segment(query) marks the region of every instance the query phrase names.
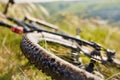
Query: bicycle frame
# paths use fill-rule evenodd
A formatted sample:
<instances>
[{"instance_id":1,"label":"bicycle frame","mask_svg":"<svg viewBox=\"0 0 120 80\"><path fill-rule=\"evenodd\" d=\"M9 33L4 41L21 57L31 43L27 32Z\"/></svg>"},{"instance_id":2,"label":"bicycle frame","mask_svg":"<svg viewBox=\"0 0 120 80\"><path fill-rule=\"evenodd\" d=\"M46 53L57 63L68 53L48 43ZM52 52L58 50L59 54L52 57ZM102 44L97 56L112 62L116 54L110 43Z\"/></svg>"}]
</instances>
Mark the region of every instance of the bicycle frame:
<instances>
[{"instance_id":1,"label":"bicycle frame","mask_svg":"<svg viewBox=\"0 0 120 80\"><path fill-rule=\"evenodd\" d=\"M51 32L46 30L40 29L41 28L35 26L23 21L19 20L9 17L6 16L5 18L9 20L14 22L20 26L22 26L22 29L15 27L11 27L13 26L3 22L0 22L0 25L7 26L8 28L12 28L12 31L18 33L19 33L19 29L20 30L24 33L30 33L36 31L42 33L46 33L61 37L63 38L61 39L70 40L72 41L70 42L74 42L76 47L74 49L72 46L72 49L76 50L78 52L82 51L84 54L90 58L95 61L99 61L103 64L106 64L107 62L112 63L116 63L114 64L120 65L119 61L117 64L116 62L113 58L113 57L115 54L115 52L109 50L102 47L96 43L87 41L86 40L78 39L74 37L63 34L55 33L56 32ZM95 50L93 52L89 53L84 52L84 49L81 48L81 46L88 46L86 45L93 47ZM107 58L107 59L103 57L102 58L100 51L103 50L108 54L106 54ZM22 50L24 53L28 53L24 51L26 49L22 48ZM96 58L93 56L98 56L101 58ZM89 66L87 67L92 68L94 67L90 67Z\"/></svg>"}]
</instances>

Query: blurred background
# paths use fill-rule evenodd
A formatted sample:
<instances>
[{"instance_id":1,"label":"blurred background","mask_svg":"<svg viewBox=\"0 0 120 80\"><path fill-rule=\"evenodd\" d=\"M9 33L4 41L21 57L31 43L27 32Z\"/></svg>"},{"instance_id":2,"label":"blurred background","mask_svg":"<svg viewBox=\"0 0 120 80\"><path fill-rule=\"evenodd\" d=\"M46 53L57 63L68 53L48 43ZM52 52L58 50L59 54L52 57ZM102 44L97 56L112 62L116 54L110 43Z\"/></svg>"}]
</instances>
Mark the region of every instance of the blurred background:
<instances>
[{"instance_id":1,"label":"blurred background","mask_svg":"<svg viewBox=\"0 0 120 80\"><path fill-rule=\"evenodd\" d=\"M100 44L106 48L112 49L116 51L116 58L120 60L120 0L14 0L16 4L10 5L7 15L16 18L23 20L24 16L31 16L36 18L42 20L49 22L58 26L62 30L74 36L76 35L76 28L80 28L82 32L78 35L85 40L94 41ZM27 60L22 53L19 46L22 35L18 35L14 33L12 33L9 29L1 27L0 28L0 80L52 80L50 76L47 76L32 65ZM120 70L118 70L111 66L108 70L105 66L98 66L101 70L106 79L113 75L114 75L120 72ZM5 9L6 3L9 0L0 0L0 14L3 13L4 9ZM3 21L14 24L10 22L0 17L0 20Z\"/></svg>"}]
</instances>

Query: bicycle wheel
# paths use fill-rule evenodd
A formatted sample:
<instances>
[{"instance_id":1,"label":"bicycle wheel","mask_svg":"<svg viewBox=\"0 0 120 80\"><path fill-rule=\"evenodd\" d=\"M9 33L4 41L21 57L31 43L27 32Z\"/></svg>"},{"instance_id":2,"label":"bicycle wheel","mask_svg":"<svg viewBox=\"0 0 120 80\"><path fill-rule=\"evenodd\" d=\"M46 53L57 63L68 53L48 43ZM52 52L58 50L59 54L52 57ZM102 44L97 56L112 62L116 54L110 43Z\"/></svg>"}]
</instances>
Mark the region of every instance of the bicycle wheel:
<instances>
[{"instance_id":1,"label":"bicycle wheel","mask_svg":"<svg viewBox=\"0 0 120 80\"><path fill-rule=\"evenodd\" d=\"M28 59L31 63L32 63L39 69L40 69L48 75L50 75L53 79L58 80L102 80L105 78L102 78L86 71L77 67L70 63L64 60L50 52L49 52L41 46L38 43L43 40L44 40L60 44L69 48L76 49L77 49L77 46L72 42L68 40L63 39L61 36L59 36L51 34L44 32L40 32L36 33L29 33L25 34L25 35L22 40L21 45L21 49L24 54Z\"/></svg>"}]
</instances>

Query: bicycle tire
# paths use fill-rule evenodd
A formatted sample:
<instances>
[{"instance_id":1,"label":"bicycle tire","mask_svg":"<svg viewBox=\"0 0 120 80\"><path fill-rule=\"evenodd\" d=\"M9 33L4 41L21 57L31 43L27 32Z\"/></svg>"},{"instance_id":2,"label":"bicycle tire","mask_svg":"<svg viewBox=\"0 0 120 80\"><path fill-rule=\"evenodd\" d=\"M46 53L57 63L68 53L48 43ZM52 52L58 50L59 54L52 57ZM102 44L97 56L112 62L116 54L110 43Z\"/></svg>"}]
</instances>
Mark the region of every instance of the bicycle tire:
<instances>
[{"instance_id":1,"label":"bicycle tire","mask_svg":"<svg viewBox=\"0 0 120 80\"><path fill-rule=\"evenodd\" d=\"M21 42L21 46L20 44L21 49L24 54L32 64L33 64L39 69L40 69L48 75L50 75L53 79L58 80L104 80L103 78L99 77L88 72L75 66L68 62L62 59L48 51L38 44L39 41L41 41L46 38L47 41L49 41L57 43L61 44L68 47L76 49L76 47L72 42L68 41L66 43L60 43L62 42L61 40L65 41L65 40L59 37L59 40L57 36L57 41L55 42L55 39L52 39L53 37L54 36L50 37L50 35L45 35L45 31L43 34L43 32L39 32L37 33L29 33L25 34ZM68 42L71 44L69 46L67 43Z\"/></svg>"}]
</instances>

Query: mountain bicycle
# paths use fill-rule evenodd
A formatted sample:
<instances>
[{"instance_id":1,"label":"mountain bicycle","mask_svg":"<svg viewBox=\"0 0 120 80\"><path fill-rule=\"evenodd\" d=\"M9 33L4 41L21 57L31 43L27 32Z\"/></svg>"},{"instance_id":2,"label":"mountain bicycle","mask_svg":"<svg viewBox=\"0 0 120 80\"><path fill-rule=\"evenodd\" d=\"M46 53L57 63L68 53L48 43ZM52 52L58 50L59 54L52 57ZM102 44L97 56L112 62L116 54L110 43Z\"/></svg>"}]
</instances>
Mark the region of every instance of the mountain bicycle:
<instances>
[{"instance_id":1,"label":"mountain bicycle","mask_svg":"<svg viewBox=\"0 0 120 80\"><path fill-rule=\"evenodd\" d=\"M40 28L30 23L28 23L22 20L18 20L7 16L5 16L5 18L16 23L18 25L22 27L14 27L11 25L7 23L1 22L0 23L1 26L5 26L12 29L12 31L20 34L22 33L26 33L23 38L20 45L21 49L24 54L32 64L33 64L39 69L40 69L48 75L52 76L53 79L60 80L103 80L104 78L102 74L101 74L96 70L94 68L96 62L99 62L104 65L111 64L116 65L114 66L119 67L120 65L120 61L114 59L115 53L114 51L107 49L106 49L102 47L98 44L97 43L84 40L75 38L75 37L64 34L56 33L58 32L53 32L46 30ZM71 62L69 62L50 52L38 44L43 41L58 44L67 48L71 49L71 56L70 58ZM79 54L82 54L90 58L90 61L88 65L87 66L85 65L80 61L81 57ZM105 54L102 54L102 52L105 52ZM45 25L48 25L44 23L42 23ZM88 52L87 50L88 48ZM90 52L89 50L90 48Z\"/></svg>"}]
</instances>

